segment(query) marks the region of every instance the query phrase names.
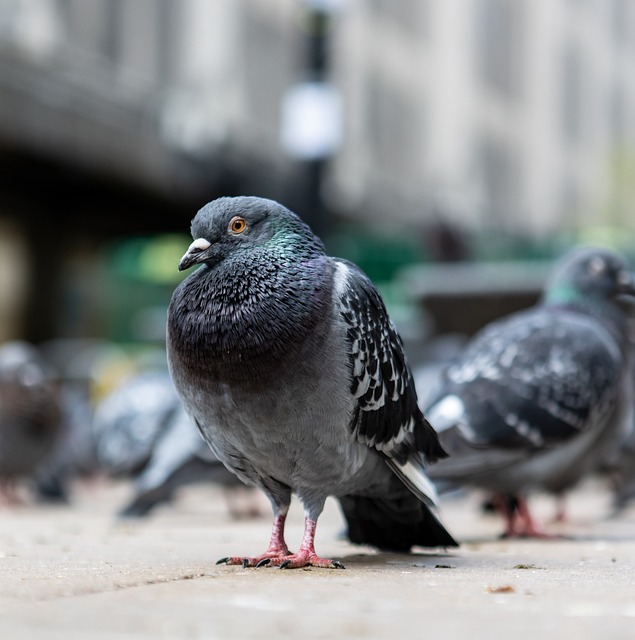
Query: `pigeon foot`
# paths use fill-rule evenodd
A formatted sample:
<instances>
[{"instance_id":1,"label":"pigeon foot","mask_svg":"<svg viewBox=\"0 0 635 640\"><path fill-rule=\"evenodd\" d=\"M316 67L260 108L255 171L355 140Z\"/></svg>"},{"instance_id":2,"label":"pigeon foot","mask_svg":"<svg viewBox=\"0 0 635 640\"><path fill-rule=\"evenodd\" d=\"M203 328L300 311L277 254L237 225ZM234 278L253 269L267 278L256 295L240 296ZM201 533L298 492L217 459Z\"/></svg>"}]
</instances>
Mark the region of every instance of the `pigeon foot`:
<instances>
[{"instance_id":1,"label":"pigeon foot","mask_svg":"<svg viewBox=\"0 0 635 640\"><path fill-rule=\"evenodd\" d=\"M341 562L330 559L322 558L315 553L308 550L301 550L297 553L284 557L270 560L273 566L277 566L281 569L292 569L310 566L322 568L339 569L345 569L345 567Z\"/></svg>"},{"instance_id":2,"label":"pigeon foot","mask_svg":"<svg viewBox=\"0 0 635 640\"><path fill-rule=\"evenodd\" d=\"M324 568L345 569L344 565L340 562L329 559L322 558L315 553L314 540L317 521L307 516L305 519L305 526L303 539L300 548L297 553L270 559L266 564L273 566L277 566L281 569L291 569L309 566ZM259 565L264 567L264 561Z\"/></svg>"},{"instance_id":3,"label":"pigeon foot","mask_svg":"<svg viewBox=\"0 0 635 640\"><path fill-rule=\"evenodd\" d=\"M281 515L275 519L270 545L265 553L257 557L229 557L220 559L217 564L241 565L245 567L255 567L276 566L282 569L291 569L309 566L324 568L345 569L344 565L338 561L322 558L315 553L314 540L316 525L316 521L309 517L305 517L305 528L303 540L299 550L294 554L290 553L282 535L285 515Z\"/></svg>"},{"instance_id":4,"label":"pigeon foot","mask_svg":"<svg viewBox=\"0 0 635 640\"><path fill-rule=\"evenodd\" d=\"M345 566L340 562L336 560L322 558L313 552L306 550L301 550L295 554L291 554L287 549L286 552L278 553L267 552L259 556L253 557L244 557L238 556L222 558L217 561L216 564L237 565L241 565L245 568L251 567L255 568L259 568L268 566L283 569L289 569L300 568L310 566L322 568L345 569Z\"/></svg>"},{"instance_id":5,"label":"pigeon foot","mask_svg":"<svg viewBox=\"0 0 635 640\"><path fill-rule=\"evenodd\" d=\"M539 525L530 512L527 501L524 497L516 496L514 505L501 509L505 516L507 525L505 532L501 535L501 539L533 539L552 540L565 539L565 537L557 534L552 534L547 532Z\"/></svg>"},{"instance_id":6,"label":"pigeon foot","mask_svg":"<svg viewBox=\"0 0 635 640\"><path fill-rule=\"evenodd\" d=\"M258 556L252 557L237 556L221 558L216 563L217 565L221 564L232 565L241 565L245 568L250 567L258 567L265 566L276 560L287 557L293 556L286 546L282 547L276 548L270 548L264 553Z\"/></svg>"}]
</instances>

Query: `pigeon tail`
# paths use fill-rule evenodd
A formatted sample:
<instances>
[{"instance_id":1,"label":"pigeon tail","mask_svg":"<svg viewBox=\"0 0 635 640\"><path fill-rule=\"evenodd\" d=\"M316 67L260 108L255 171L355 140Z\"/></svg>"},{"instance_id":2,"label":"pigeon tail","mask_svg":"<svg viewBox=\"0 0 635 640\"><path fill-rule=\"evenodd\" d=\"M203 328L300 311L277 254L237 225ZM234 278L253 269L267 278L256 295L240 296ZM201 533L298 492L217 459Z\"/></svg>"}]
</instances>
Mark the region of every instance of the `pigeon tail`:
<instances>
[{"instance_id":1,"label":"pigeon tail","mask_svg":"<svg viewBox=\"0 0 635 640\"><path fill-rule=\"evenodd\" d=\"M389 458L386 461L388 465L418 499L432 507L438 506L439 500L437 489L430 479L425 475L422 468L409 460L405 464L401 464Z\"/></svg>"},{"instance_id":2,"label":"pigeon tail","mask_svg":"<svg viewBox=\"0 0 635 640\"><path fill-rule=\"evenodd\" d=\"M414 546L431 547L458 547L459 545L440 522L428 506L410 494L398 500L390 500L348 495L338 498L347 523L347 536L354 544L366 544L384 551L407 553Z\"/></svg>"}]
</instances>

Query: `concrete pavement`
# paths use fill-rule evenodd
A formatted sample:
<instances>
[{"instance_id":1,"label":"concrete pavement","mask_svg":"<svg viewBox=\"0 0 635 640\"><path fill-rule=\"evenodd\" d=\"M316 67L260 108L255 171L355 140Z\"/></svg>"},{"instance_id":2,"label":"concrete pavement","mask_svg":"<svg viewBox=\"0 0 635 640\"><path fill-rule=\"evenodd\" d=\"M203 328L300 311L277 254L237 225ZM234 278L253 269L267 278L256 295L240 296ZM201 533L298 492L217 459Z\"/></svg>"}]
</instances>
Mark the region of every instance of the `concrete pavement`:
<instances>
[{"instance_id":1,"label":"concrete pavement","mask_svg":"<svg viewBox=\"0 0 635 640\"><path fill-rule=\"evenodd\" d=\"M120 640L170 638L441 638L445 639L542 638L635 638L635 509L617 520L605 520L609 496L595 483L588 483L570 499L571 523L558 529L571 535L569 540L541 541L500 541L496 537L502 526L497 519L480 515L476 496L445 501L442 518L463 546L447 554L421 553L408 556L381 554L337 540L343 524L336 503L330 502L318 525L317 549L320 554L343 560L347 570L307 570L247 569L214 565L216 559L227 555L260 553L269 539L270 517L254 521L231 521L219 492L209 487L188 488L174 505L163 507L148 519L134 524L115 524L113 514L129 493L127 486L106 484L77 488L73 506L49 507L30 505L0 512L0 638L14 640ZM289 517L288 540L293 549L302 536L302 511L296 502ZM547 497L534 500L540 516L549 517L554 505Z\"/></svg>"}]
</instances>

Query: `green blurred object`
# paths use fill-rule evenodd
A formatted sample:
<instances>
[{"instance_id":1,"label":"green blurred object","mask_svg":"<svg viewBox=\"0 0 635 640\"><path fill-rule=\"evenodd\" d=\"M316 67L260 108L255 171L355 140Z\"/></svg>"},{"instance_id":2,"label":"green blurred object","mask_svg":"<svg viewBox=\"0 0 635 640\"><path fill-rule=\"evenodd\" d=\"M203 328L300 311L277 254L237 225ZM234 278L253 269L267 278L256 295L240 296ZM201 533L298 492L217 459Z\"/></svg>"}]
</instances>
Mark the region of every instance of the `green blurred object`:
<instances>
[{"instance_id":1,"label":"green blurred object","mask_svg":"<svg viewBox=\"0 0 635 640\"><path fill-rule=\"evenodd\" d=\"M189 236L178 234L159 235L161 236L131 238L120 241L113 248L108 257L112 269L119 277L135 280L175 285L183 279L184 275L178 271L177 266L190 241Z\"/></svg>"},{"instance_id":2,"label":"green blurred object","mask_svg":"<svg viewBox=\"0 0 635 640\"><path fill-rule=\"evenodd\" d=\"M327 252L331 255L347 259L359 266L374 283L391 281L400 270L406 266L426 260L425 252L420 244L418 236L396 235L392 236L370 231L361 231L356 227L349 230L345 227L326 240Z\"/></svg>"},{"instance_id":3,"label":"green blurred object","mask_svg":"<svg viewBox=\"0 0 635 640\"><path fill-rule=\"evenodd\" d=\"M165 316L171 295L175 287L187 274L178 272L177 266L190 241L189 236L174 234L156 236L128 238L118 242L105 252L102 261L102 272L103 290L107 293L106 316L103 320L105 337L120 343L163 342L165 335Z\"/></svg>"}]
</instances>

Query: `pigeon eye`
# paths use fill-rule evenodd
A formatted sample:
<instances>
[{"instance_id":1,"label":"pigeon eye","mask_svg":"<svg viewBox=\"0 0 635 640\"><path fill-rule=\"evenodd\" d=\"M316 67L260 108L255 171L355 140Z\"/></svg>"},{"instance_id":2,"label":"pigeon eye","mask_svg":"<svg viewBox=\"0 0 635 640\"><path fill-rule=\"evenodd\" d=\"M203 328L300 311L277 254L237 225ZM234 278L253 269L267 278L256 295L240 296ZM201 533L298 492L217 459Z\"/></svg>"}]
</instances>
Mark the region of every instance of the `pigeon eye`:
<instances>
[{"instance_id":1,"label":"pigeon eye","mask_svg":"<svg viewBox=\"0 0 635 640\"><path fill-rule=\"evenodd\" d=\"M599 275L603 273L606 269L606 265L605 261L601 258L596 256L590 261L589 266L589 270L592 274Z\"/></svg>"},{"instance_id":2,"label":"pigeon eye","mask_svg":"<svg viewBox=\"0 0 635 640\"><path fill-rule=\"evenodd\" d=\"M240 234L244 232L247 227L247 223L245 219L236 215L235 217L231 219L228 229L230 233L235 234Z\"/></svg>"}]
</instances>

